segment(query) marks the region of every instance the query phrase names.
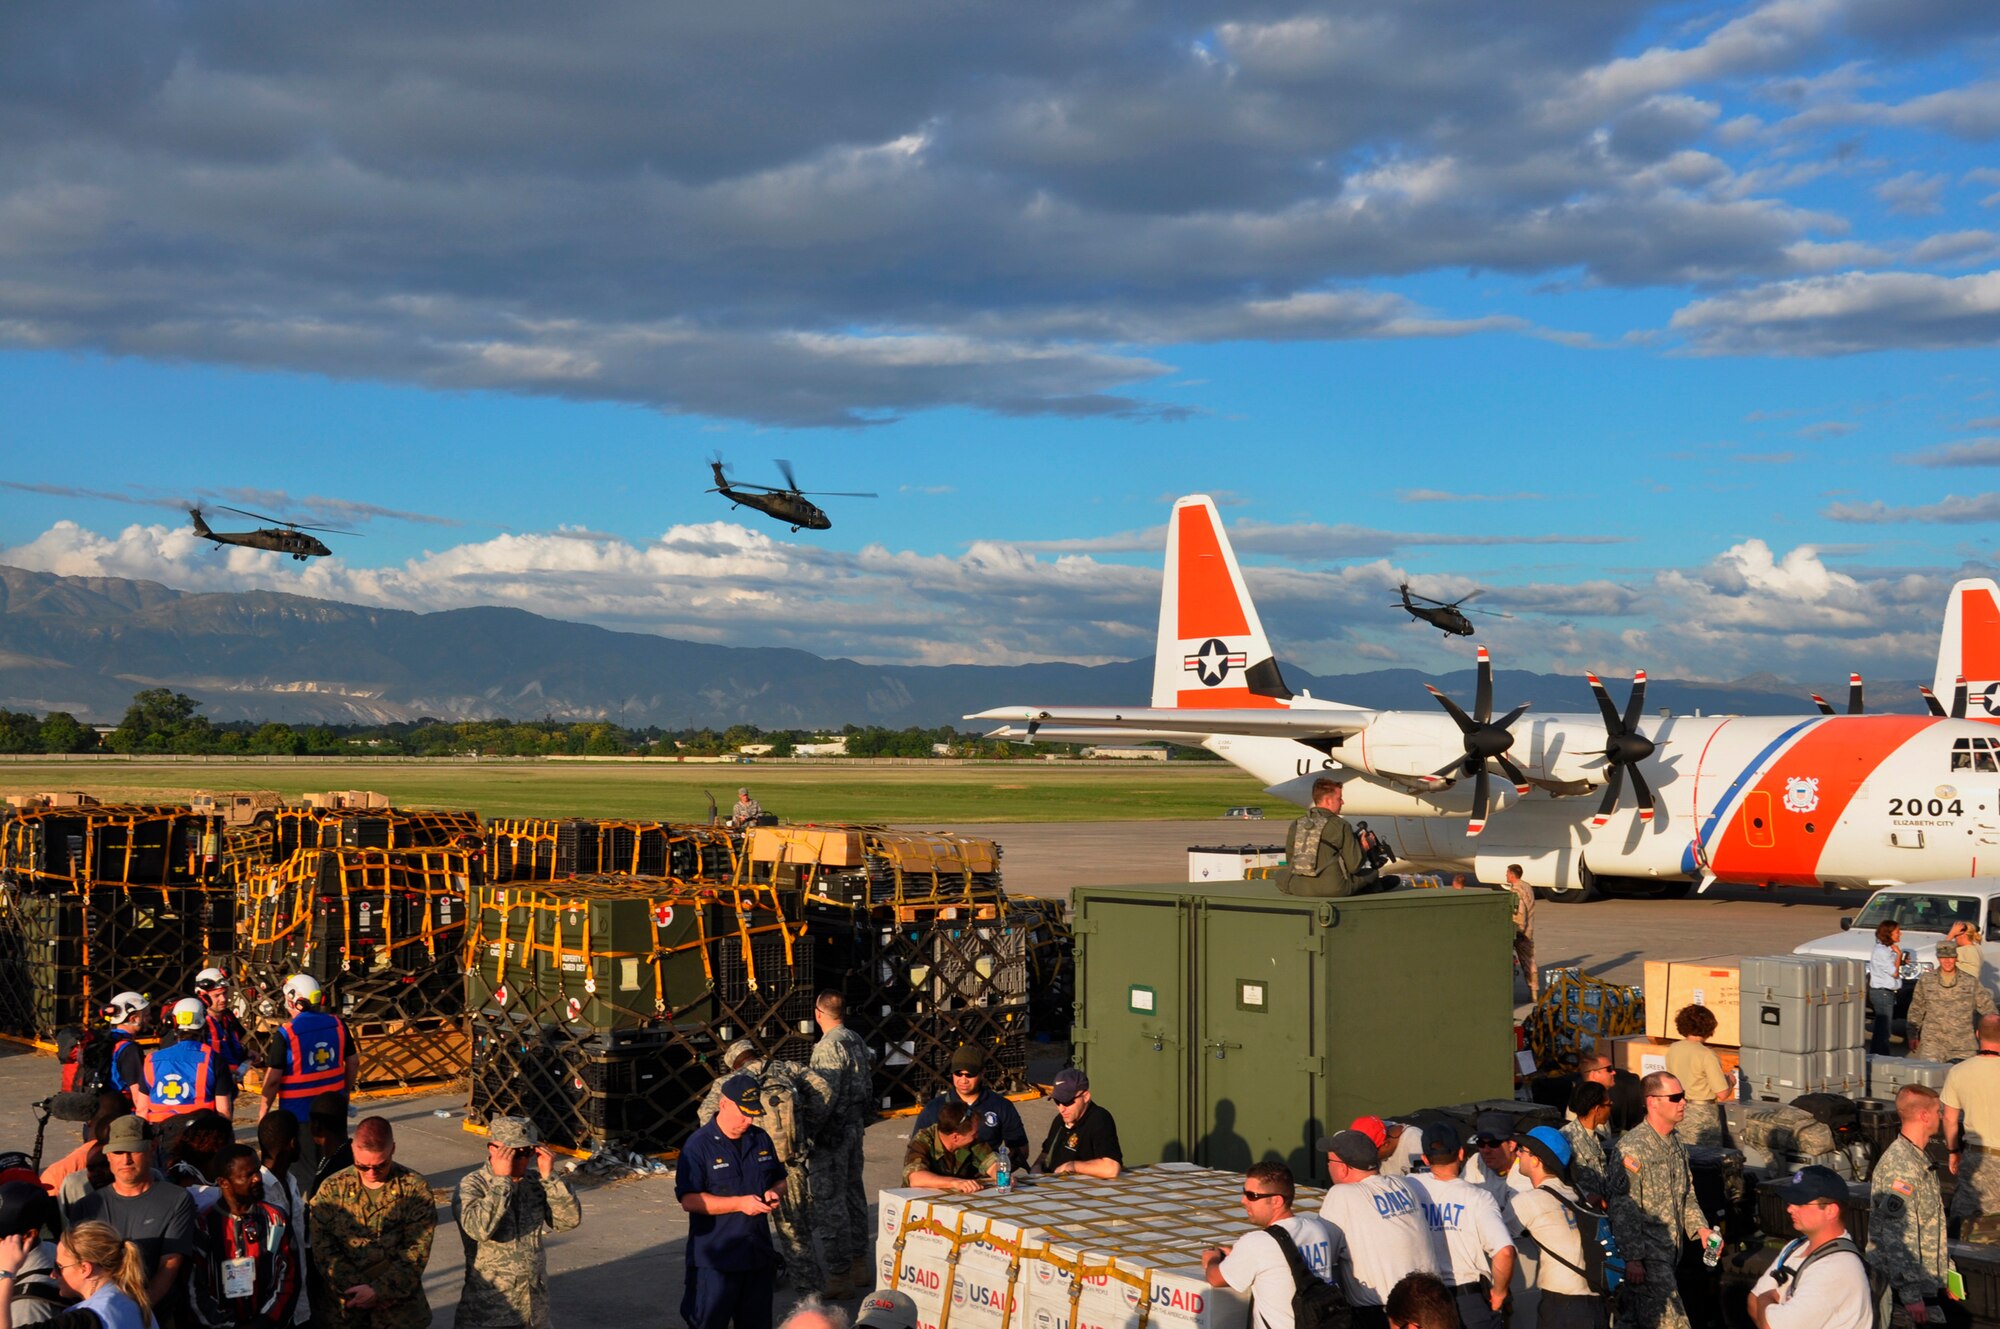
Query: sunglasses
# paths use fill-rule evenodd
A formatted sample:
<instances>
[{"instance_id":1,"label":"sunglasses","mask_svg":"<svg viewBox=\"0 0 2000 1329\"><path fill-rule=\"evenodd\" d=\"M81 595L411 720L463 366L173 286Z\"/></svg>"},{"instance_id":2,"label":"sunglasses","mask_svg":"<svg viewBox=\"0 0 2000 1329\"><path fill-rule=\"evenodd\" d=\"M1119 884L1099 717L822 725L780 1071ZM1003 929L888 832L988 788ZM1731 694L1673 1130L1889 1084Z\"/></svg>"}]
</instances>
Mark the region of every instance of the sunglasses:
<instances>
[{"instance_id":1,"label":"sunglasses","mask_svg":"<svg viewBox=\"0 0 2000 1329\"><path fill-rule=\"evenodd\" d=\"M1241 1192L1243 1199L1247 1202L1253 1202L1259 1200L1273 1198L1278 1198L1274 1193L1263 1193L1253 1192L1246 1189Z\"/></svg>"},{"instance_id":2,"label":"sunglasses","mask_svg":"<svg viewBox=\"0 0 2000 1329\"><path fill-rule=\"evenodd\" d=\"M950 1073L954 1079L961 1078L978 1078L982 1073L978 1071L960 1070L955 1070Z\"/></svg>"},{"instance_id":3,"label":"sunglasses","mask_svg":"<svg viewBox=\"0 0 2000 1329\"><path fill-rule=\"evenodd\" d=\"M393 1165L393 1160L386 1160L380 1163L369 1164L356 1161L354 1165L357 1171L371 1174L386 1171Z\"/></svg>"},{"instance_id":4,"label":"sunglasses","mask_svg":"<svg viewBox=\"0 0 2000 1329\"><path fill-rule=\"evenodd\" d=\"M1685 1101L1686 1095L1684 1091L1670 1094L1661 1094L1649 1095L1650 1098L1656 1098L1663 1099L1669 1102L1677 1103Z\"/></svg>"}]
</instances>

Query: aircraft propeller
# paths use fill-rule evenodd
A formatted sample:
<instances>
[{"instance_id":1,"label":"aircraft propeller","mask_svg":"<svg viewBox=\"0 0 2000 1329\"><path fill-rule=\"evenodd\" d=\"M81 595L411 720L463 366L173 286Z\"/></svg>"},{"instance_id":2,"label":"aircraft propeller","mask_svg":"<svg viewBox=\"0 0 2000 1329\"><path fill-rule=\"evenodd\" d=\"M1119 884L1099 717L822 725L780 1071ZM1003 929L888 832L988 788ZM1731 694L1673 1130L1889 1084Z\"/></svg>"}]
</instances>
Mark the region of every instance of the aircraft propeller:
<instances>
[{"instance_id":1,"label":"aircraft propeller","mask_svg":"<svg viewBox=\"0 0 2000 1329\"><path fill-rule=\"evenodd\" d=\"M1650 822L1655 814L1655 798L1639 767L1639 763L1653 754L1656 745L1636 728L1642 714L1647 683L1645 670L1635 672L1626 708L1622 716L1615 710L1605 687L1597 675L1589 673L1587 678L1605 722L1607 733L1607 745L1603 752L1607 773L1604 795L1591 822L1593 827L1604 827L1622 796L1624 778L1629 769L1641 821Z\"/></svg>"},{"instance_id":2,"label":"aircraft propeller","mask_svg":"<svg viewBox=\"0 0 2000 1329\"><path fill-rule=\"evenodd\" d=\"M1919 690L1929 712L1933 717L1966 718L1968 702L1968 686L1965 676L1959 676L1956 680L1951 706L1948 712L1929 687L1920 685Z\"/></svg>"},{"instance_id":3,"label":"aircraft propeller","mask_svg":"<svg viewBox=\"0 0 2000 1329\"><path fill-rule=\"evenodd\" d=\"M1492 720L1492 668L1487 648L1480 646L1477 655L1477 680L1474 712L1471 716L1432 684L1425 687L1456 722L1463 736L1464 755L1437 771L1431 778L1440 779L1468 776L1474 779L1473 801L1467 836L1477 836L1483 831L1489 808L1489 760L1496 763L1522 796L1531 789L1523 771L1505 755L1515 741L1509 728L1530 706L1524 702L1497 721Z\"/></svg>"},{"instance_id":4,"label":"aircraft propeller","mask_svg":"<svg viewBox=\"0 0 2000 1329\"><path fill-rule=\"evenodd\" d=\"M1859 673L1850 673L1848 705L1846 713L1850 715L1860 715L1864 713L1863 694L1863 680ZM1831 704L1819 694L1813 693L1811 698L1821 713L1829 716L1837 714Z\"/></svg>"}]
</instances>

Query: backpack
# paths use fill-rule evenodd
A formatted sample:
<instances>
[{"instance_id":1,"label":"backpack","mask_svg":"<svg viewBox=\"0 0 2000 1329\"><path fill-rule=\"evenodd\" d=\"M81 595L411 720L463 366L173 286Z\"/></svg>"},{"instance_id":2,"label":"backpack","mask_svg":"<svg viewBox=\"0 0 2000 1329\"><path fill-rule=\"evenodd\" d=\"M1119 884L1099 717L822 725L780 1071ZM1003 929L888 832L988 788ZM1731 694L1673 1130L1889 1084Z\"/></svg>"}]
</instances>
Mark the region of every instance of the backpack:
<instances>
[{"instance_id":1,"label":"backpack","mask_svg":"<svg viewBox=\"0 0 2000 1329\"><path fill-rule=\"evenodd\" d=\"M74 1073L68 1091L95 1097L100 1091L113 1089L112 1068L116 1053L127 1039L122 1033L108 1030L85 1030L76 1046Z\"/></svg>"},{"instance_id":2,"label":"backpack","mask_svg":"<svg viewBox=\"0 0 2000 1329\"><path fill-rule=\"evenodd\" d=\"M1262 1229L1273 1238L1289 1264L1294 1284L1292 1307L1295 1329L1348 1329L1352 1322L1352 1310L1338 1283L1321 1280L1308 1268L1289 1232L1274 1224Z\"/></svg>"},{"instance_id":3,"label":"backpack","mask_svg":"<svg viewBox=\"0 0 2000 1329\"><path fill-rule=\"evenodd\" d=\"M1608 1297L1616 1294L1623 1283L1626 1263L1621 1253L1606 1211L1579 1200L1572 1200L1555 1191L1546 1191L1571 1213L1581 1238L1581 1267L1543 1244L1539 1252L1579 1275L1595 1294Z\"/></svg>"},{"instance_id":4,"label":"backpack","mask_svg":"<svg viewBox=\"0 0 2000 1329\"><path fill-rule=\"evenodd\" d=\"M1831 1130L1837 1146L1843 1146L1858 1136L1860 1115L1858 1106L1852 1098L1830 1093L1810 1093L1795 1098L1790 1106L1805 1110Z\"/></svg>"},{"instance_id":5,"label":"backpack","mask_svg":"<svg viewBox=\"0 0 2000 1329\"><path fill-rule=\"evenodd\" d=\"M1797 1238L1783 1246L1773 1266L1773 1279L1781 1288L1787 1283L1796 1283L1804 1271L1823 1256L1837 1252L1850 1253L1860 1260L1868 1281L1873 1324L1879 1329L1884 1329L1883 1308L1887 1303L1888 1283L1866 1259L1861 1248L1851 1237L1843 1236L1822 1246L1810 1254L1795 1267L1785 1267L1784 1262L1796 1250L1805 1244L1805 1237Z\"/></svg>"}]
</instances>

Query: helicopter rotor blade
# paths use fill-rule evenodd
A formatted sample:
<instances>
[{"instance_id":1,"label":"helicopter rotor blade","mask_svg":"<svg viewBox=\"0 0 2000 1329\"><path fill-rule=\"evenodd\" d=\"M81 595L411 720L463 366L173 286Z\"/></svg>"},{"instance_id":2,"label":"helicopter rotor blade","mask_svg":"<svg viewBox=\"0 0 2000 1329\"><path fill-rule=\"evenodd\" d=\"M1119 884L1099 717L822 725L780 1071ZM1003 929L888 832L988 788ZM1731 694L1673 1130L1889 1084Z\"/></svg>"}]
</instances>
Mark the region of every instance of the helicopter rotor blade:
<instances>
[{"instance_id":1,"label":"helicopter rotor blade","mask_svg":"<svg viewBox=\"0 0 2000 1329\"><path fill-rule=\"evenodd\" d=\"M255 520L273 523L279 525L290 525L286 520L227 505L215 504L214 508L244 516Z\"/></svg>"},{"instance_id":2,"label":"helicopter rotor blade","mask_svg":"<svg viewBox=\"0 0 2000 1329\"><path fill-rule=\"evenodd\" d=\"M1457 601L1451 602L1455 605L1462 605L1466 602L1484 593L1485 588L1478 588L1461 597Z\"/></svg>"},{"instance_id":3,"label":"helicopter rotor blade","mask_svg":"<svg viewBox=\"0 0 2000 1329\"><path fill-rule=\"evenodd\" d=\"M788 459L774 459L777 468L784 479L788 488L795 493L799 490L792 464Z\"/></svg>"},{"instance_id":4,"label":"helicopter rotor blade","mask_svg":"<svg viewBox=\"0 0 2000 1329\"><path fill-rule=\"evenodd\" d=\"M819 491L794 491L803 495L818 496L879 498L880 494L873 492Z\"/></svg>"},{"instance_id":5,"label":"helicopter rotor blade","mask_svg":"<svg viewBox=\"0 0 2000 1329\"><path fill-rule=\"evenodd\" d=\"M1502 611L1496 611L1478 607L1460 611L1470 613L1477 613L1488 616L1506 619L1513 619L1515 615Z\"/></svg>"}]
</instances>

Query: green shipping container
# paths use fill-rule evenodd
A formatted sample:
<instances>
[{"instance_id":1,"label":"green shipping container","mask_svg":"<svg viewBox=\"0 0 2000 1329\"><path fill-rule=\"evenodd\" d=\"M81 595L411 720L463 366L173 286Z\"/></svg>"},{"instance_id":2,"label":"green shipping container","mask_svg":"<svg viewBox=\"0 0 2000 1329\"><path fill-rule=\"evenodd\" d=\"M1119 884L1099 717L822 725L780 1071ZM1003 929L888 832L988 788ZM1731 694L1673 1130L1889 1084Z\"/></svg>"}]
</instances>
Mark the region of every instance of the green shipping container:
<instances>
[{"instance_id":1,"label":"green shipping container","mask_svg":"<svg viewBox=\"0 0 2000 1329\"><path fill-rule=\"evenodd\" d=\"M1127 1165L1181 1160L1238 1172L1263 1159L1284 1160L1301 1180L1326 1184L1325 1158L1312 1145L1362 1114L1393 1116L1417 1109L1512 1097L1514 1062L1511 897L1501 892L1416 890L1330 900L1286 896L1264 881L1074 889L1077 958L1077 1058L1092 1080L1093 1097L1115 1114Z\"/></svg>"},{"instance_id":2,"label":"green shipping container","mask_svg":"<svg viewBox=\"0 0 2000 1329\"><path fill-rule=\"evenodd\" d=\"M689 901L602 894L565 898L559 888L550 888L549 897L565 900L561 910L537 910L537 946L543 956L542 989L548 1004L562 1008L565 1019L601 1030L657 1021L683 1011L674 1022L700 1026L712 1017L709 998L714 987L708 976L700 942L704 920L711 936L726 926L733 929L733 917L717 906ZM725 933L730 947L739 946L732 930Z\"/></svg>"}]
</instances>

